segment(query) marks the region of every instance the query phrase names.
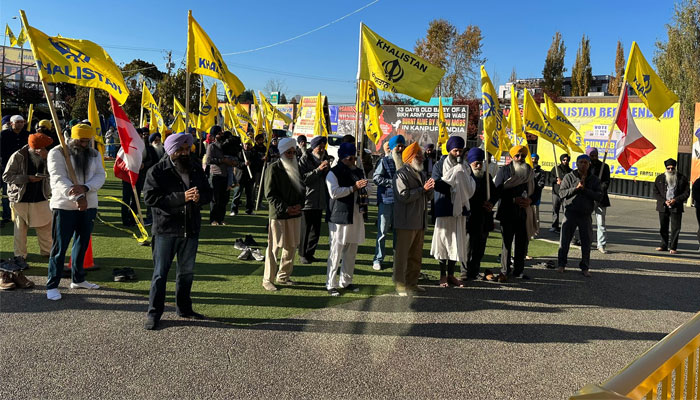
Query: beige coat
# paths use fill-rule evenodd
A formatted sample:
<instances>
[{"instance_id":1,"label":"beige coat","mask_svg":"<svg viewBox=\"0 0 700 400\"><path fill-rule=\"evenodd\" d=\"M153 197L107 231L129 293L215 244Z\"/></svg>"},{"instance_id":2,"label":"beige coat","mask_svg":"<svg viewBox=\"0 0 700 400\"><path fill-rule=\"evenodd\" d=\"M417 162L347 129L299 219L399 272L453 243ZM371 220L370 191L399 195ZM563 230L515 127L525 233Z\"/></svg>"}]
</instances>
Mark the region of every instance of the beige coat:
<instances>
[{"instance_id":1,"label":"beige coat","mask_svg":"<svg viewBox=\"0 0 700 400\"><path fill-rule=\"evenodd\" d=\"M422 188L427 179L425 173L416 171L408 164L406 164L397 171L393 181L394 195L395 199L394 208L394 228L408 230L422 230L426 228L427 224L427 205L433 196L433 190L426 191Z\"/></svg>"},{"instance_id":2,"label":"beige coat","mask_svg":"<svg viewBox=\"0 0 700 400\"><path fill-rule=\"evenodd\" d=\"M2 176L3 181L8 184L8 197L10 202L19 203L26 191L27 184L29 183L29 177L27 174L27 163L29 159L29 146L27 144L19 150L11 155L5 170ZM45 199L50 199L51 193L50 182L48 178L44 178L42 182L43 183L42 190ZM47 173L45 170L43 173Z\"/></svg>"}]
</instances>

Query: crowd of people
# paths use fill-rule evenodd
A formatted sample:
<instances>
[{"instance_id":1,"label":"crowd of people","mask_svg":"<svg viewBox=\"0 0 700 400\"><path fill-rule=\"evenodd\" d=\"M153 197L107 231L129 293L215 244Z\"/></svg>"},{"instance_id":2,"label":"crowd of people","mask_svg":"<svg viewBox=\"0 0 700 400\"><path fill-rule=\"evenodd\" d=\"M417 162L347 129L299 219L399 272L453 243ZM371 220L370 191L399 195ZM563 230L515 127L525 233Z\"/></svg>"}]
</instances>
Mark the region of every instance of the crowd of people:
<instances>
[{"instance_id":1,"label":"crowd of people","mask_svg":"<svg viewBox=\"0 0 700 400\"><path fill-rule=\"evenodd\" d=\"M539 207L546 179L536 154L530 154L526 146L511 147L504 166L498 167L480 147L466 148L465 139L452 135L445 145L446 154L439 155L433 144L423 149L397 134L384 143L384 155L374 164L357 149L354 136L344 137L335 160L327 155L327 137L289 137L280 129L267 146L265 134L242 138L215 125L202 138L195 131L154 133L138 128L145 144L136 192L124 182L123 201L134 210L141 197L146 206L145 225L151 225L154 266L145 329L156 329L163 314L167 276L176 255L177 259L175 292L177 314L184 318L204 318L192 308L191 294L203 208L208 205L210 226L226 225L225 215L236 216L245 203L245 214L254 214L259 195L268 205L268 233L262 280L263 290L276 291L279 286L294 286L293 273L297 250L301 265L315 262L325 214L329 235L326 288L330 297L360 290L353 280L357 251L366 238L365 223L376 223L372 269L391 269L397 295L410 296L425 291L419 284L426 230L434 225L429 254L440 263L439 287L463 287L471 280L481 279L501 282L530 279L525 270L529 241L539 233ZM97 289L98 285L86 281L83 262L97 211L97 194L106 177L100 155L94 148L95 129L86 121L74 121L66 132L66 147L61 146L50 122L42 119L33 130L25 129L24 120L19 114L4 120L0 143L3 187L2 224L14 223L14 258L3 262L26 266L28 228L35 228L41 255L48 258L47 299L60 300L59 284L69 241L73 238L70 288ZM576 159L575 170L570 167L571 156L564 154L552 172L553 231L561 234L557 262L551 266L561 273L568 267L571 242L581 245L579 268L584 276L591 277L590 253L593 242L601 253L607 253L605 218L610 202L608 191L611 167L599 160L596 148L590 148ZM666 172L658 176L653 189L660 223L660 250L676 254L684 203L691 194L689 179L677 171L675 159L665 161ZM502 239L499 271L481 269L487 240L495 227L498 220ZM0 268L0 290L34 286L19 269ZM369 222L369 186L376 186L377 219ZM692 184L692 197L700 220L700 179ZM125 205L120 216L125 227L138 223ZM387 249L387 239L392 238L392 249ZM593 240L593 217L597 234Z\"/></svg>"}]
</instances>

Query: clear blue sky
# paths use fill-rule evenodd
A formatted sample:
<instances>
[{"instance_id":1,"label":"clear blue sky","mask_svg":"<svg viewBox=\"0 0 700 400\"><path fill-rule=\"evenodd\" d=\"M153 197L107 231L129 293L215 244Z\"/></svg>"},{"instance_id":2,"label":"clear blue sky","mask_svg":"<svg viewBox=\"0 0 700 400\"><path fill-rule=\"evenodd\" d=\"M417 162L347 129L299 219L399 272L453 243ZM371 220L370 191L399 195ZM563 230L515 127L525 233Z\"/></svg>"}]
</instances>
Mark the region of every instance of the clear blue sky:
<instances>
[{"instance_id":1,"label":"clear blue sky","mask_svg":"<svg viewBox=\"0 0 700 400\"><path fill-rule=\"evenodd\" d=\"M617 40L622 40L627 55L632 41L636 40L645 56L651 63L656 40L666 40L666 26L673 13L673 0L603 1L598 0L525 2L508 0L494 1L438 1L380 0L363 10L318 31L281 45L249 53L225 56L226 63L248 88L262 90L269 78L282 79L285 83L287 96L315 94L321 90L333 104L354 102L354 84L357 68L359 25L361 21L388 40L411 51L417 39L425 36L429 21L444 17L461 31L469 24L479 25L483 35L483 55L487 58L486 67L495 85L504 83L515 66L519 78L540 77L545 57L555 31L561 31L567 48L565 66L570 72L582 34L588 35L591 43L591 61L594 74L612 74ZM164 70L166 50L172 50L177 65L186 51L187 10L192 9L194 15L223 54L254 49L299 35L329 23L368 4L374 0L338 1L131 1L62 2L39 0L0 0L0 24L9 23L15 34L19 33L19 20L12 20L20 8L25 9L30 24L48 34L92 40L103 46L119 64L138 58L154 63Z\"/></svg>"}]
</instances>

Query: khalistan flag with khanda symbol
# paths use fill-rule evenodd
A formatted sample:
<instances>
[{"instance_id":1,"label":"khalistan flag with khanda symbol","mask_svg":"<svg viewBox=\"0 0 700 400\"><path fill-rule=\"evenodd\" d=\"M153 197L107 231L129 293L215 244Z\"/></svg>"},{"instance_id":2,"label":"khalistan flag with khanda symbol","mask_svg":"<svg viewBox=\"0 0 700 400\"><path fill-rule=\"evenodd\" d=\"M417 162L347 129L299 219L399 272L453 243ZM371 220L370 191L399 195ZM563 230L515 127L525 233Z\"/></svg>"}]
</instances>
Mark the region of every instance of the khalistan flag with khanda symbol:
<instances>
[{"instance_id":1,"label":"khalistan flag with khanda symbol","mask_svg":"<svg viewBox=\"0 0 700 400\"><path fill-rule=\"evenodd\" d=\"M365 25L361 23L360 45L358 71L358 78L373 82L378 89L395 93L402 93L423 101L429 101L435 89L444 75L445 71L431 64L424 59L399 47L376 34Z\"/></svg>"}]
</instances>

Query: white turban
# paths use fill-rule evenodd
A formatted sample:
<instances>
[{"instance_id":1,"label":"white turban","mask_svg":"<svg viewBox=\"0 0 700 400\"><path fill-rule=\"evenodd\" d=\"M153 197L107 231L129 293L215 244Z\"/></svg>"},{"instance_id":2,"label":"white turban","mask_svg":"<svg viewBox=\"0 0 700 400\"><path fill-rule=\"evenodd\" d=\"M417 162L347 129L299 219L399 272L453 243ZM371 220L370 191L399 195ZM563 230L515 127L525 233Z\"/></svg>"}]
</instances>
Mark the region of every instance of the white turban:
<instances>
[{"instance_id":1,"label":"white turban","mask_svg":"<svg viewBox=\"0 0 700 400\"><path fill-rule=\"evenodd\" d=\"M280 140L278 144L278 149L280 153L280 154L284 153L291 148L293 148L296 146L296 142L293 138L285 137Z\"/></svg>"}]
</instances>

